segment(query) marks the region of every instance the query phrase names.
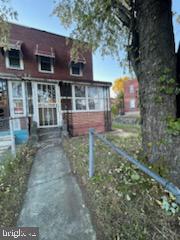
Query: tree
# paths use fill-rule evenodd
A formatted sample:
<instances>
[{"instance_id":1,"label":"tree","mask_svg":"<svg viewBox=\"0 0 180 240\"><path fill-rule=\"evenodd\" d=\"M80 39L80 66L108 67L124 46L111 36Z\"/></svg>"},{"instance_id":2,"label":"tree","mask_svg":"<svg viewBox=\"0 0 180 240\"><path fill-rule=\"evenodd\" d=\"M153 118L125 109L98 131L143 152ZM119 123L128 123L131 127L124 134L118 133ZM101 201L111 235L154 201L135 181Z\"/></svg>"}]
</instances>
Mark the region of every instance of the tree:
<instances>
[{"instance_id":1,"label":"tree","mask_svg":"<svg viewBox=\"0 0 180 240\"><path fill-rule=\"evenodd\" d=\"M127 56L136 75L139 83L140 108L142 119L142 130L143 148L150 162L162 161L162 163L169 167L171 177L180 187L180 133L178 130L174 132L172 126L174 121L177 127L179 121L176 117L177 111L176 94L178 94L176 60L175 45L172 21L172 0L73 0L59 0L56 6L54 12L60 19L64 26L69 27L71 24L74 29L71 36L78 39L78 43L83 47L83 41L87 41L90 47L94 50L101 46L102 54L110 54L118 56L121 48L125 47L127 52Z\"/></svg>"},{"instance_id":2,"label":"tree","mask_svg":"<svg viewBox=\"0 0 180 240\"><path fill-rule=\"evenodd\" d=\"M8 20L11 19L17 19L17 12L13 10L13 8L9 6L9 0L0 0L0 46L7 47L8 43L9 35L9 27Z\"/></svg>"},{"instance_id":3,"label":"tree","mask_svg":"<svg viewBox=\"0 0 180 240\"><path fill-rule=\"evenodd\" d=\"M113 84L112 89L116 95L116 103L117 107L120 111L121 114L124 114L124 83L128 80L130 79L126 76L124 77L122 77L115 80Z\"/></svg>"}]
</instances>

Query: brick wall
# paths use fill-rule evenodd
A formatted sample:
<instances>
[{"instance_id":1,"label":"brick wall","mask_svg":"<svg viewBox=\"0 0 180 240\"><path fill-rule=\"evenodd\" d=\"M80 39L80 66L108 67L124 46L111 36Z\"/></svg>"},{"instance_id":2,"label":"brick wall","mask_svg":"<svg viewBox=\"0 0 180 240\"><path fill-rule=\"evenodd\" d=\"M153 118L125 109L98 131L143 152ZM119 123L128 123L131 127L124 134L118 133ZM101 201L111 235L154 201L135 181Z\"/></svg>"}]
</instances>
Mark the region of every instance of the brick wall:
<instances>
[{"instance_id":1,"label":"brick wall","mask_svg":"<svg viewBox=\"0 0 180 240\"><path fill-rule=\"evenodd\" d=\"M88 133L89 128L95 128L97 132L105 132L105 113L103 112L79 112L75 113L69 113L69 118L71 119L69 123L70 124L71 134L73 136L83 135ZM64 114L64 119L66 119L66 114Z\"/></svg>"},{"instance_id":2,"label":"brick wall","mask_svg":"<svg viewBox=\"0 0 180 240\"><path fill-rule=\"evenodd\" d=\"M1 48L0 57L0 73L7 73L14 74L20 77L22 76L29 75L32 77L37 78L64 80L93 80L92 59L92 55L90 51L84 54L87 63L85 64L83 72L83 76L81 77L70 76L70 71L69 67L70 59L70 51L71 45L66 44L67 40L65 37L39 30L18 25L14 24L11 24L10 33L10 39L15 40L19 40L23 41L22 48L23 57L24 65L24 70L19 70L7 69L5 65L5 55L3 50ZM55 53L54 73L42 73L38 71L38 65L37 58L34 54L36 48L36 44L40 45L39 46L39 50L50 51L51 47L52 47Z\"/></svg>"},{"instance_id":3,"label":"brick wall","mask_svg":"<svg viewBox=\"0 0 180 240\"><path fill-rule=\"evenodd\" d=\"M138 85L138 81L135 79L131 80L129 80L125 82L124 87L124 100L125 108L125 112L134 112L139 111L138 104L138 88L139 90ZM130 107L130 102L133 98L135 101L135 107L133 108ZM130 86L133 86L134 91L132 92L130 92Z\"/></svg>"}]
</instances>

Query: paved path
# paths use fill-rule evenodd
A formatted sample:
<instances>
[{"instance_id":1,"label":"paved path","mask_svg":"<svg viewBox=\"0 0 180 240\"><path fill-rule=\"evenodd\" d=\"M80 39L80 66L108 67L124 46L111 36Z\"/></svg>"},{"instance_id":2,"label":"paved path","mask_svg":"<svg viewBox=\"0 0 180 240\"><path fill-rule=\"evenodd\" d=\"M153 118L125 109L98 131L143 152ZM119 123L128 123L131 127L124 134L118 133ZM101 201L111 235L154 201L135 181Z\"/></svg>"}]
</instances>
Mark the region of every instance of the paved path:
<instances>
[{"instance_id":1,"label":"paved path","mask_svg":"<svg viewBox=\"0 0 180 240\"><path fill-rule=\"evenodd\" d=\"M26 226L39 227L40 233L40 240L96 240L96 235L93 229L88 211L83 200L81 191L73 175L72 176L68 160L63 150L61 143L54 140L43 141L40 148L37 153L32 169L28 185L28 189L26 194L24 203L18 222L18 226Z\"/></svg>"}]
</instances>

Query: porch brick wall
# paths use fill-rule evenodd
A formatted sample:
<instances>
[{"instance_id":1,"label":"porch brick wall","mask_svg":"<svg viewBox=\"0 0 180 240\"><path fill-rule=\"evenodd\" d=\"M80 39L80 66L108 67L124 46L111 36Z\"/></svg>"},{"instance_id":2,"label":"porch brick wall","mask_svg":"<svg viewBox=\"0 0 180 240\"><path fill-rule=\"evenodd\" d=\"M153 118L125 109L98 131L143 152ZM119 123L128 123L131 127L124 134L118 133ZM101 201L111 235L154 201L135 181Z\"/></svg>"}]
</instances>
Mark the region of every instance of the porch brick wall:
<instances>
[{"instance_id":1,"label":"porch brick wall","mask_svg":"<svg viewBox=\"0 0 180 240\"><path fill-rule=\"evenodd\" d=\"M97 132L105 132L105 123L104 112L78 112L76 113L72 113L68 114L71 115L71 123L72 135L75 136L83 135L88 133L89 128L95 128Z\"/></svg>"}]
</instances>

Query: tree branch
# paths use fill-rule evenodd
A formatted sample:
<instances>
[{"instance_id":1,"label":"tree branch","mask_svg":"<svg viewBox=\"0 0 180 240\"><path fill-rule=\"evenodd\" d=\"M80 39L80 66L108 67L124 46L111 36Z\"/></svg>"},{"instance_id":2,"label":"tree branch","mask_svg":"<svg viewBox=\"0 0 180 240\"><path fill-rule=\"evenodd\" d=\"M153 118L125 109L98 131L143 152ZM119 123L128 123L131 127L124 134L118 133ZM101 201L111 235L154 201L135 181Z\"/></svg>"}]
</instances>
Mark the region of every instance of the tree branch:
<instances>
[{"instance_id":1,"label":"tree branch","mask_svg":"<svg viewBox=\"0 0 180 240\"><path fill-rule=\"evenodd\" d=\"M119 1L113 0L112 0L112 8L115 10L117 10L117 14L116 16L122 23L125 27L130 28L130 13L129 9L125 7L122 3L119 3Z\"/></svg>"}]
</instances>

